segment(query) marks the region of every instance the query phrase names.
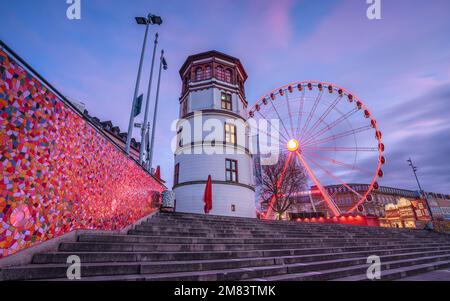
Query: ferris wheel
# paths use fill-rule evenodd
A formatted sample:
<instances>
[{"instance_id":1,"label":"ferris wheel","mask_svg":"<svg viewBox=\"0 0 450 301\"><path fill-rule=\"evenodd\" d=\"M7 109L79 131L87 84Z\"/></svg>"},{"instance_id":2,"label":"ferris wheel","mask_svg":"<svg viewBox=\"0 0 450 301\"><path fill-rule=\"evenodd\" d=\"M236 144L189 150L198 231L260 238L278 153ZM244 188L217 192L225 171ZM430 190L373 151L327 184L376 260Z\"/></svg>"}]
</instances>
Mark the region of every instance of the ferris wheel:
<instances>
[{"instance_id":1,"label":"ferris wheel","mask_svg":"<svg viewBox=\"0 0 450 301\"><path fill-rule=\"evenodd\" d=\"M344 88L329 83L313 81L299 81L282 86L271 91L259 99L249 111L248 116L258 121L264 119L271 125L277 122L278 128L265 131L259 131L259 135L265 135L270 139L277 139L278 151L286 155L286 165L293 161L302 166L308 180L308 185L312 186L331 215L338 216L345 214L350 214L359 209L366 200L371 201L371 191L378 188L377 179L383 176L382 166L387 161L383 155L384 147L382 140L382 134L375 119L369 110L357 96ZM349 197L343 200L336 191L345 191ZM354 189L357 183L365 183L358 186L364 188ZM280 174L279 181L283 181L284 174ZM268 211L272 210L269 203ZM335 187L334 191L328 188Z\"/></svg>"}]
</instances>

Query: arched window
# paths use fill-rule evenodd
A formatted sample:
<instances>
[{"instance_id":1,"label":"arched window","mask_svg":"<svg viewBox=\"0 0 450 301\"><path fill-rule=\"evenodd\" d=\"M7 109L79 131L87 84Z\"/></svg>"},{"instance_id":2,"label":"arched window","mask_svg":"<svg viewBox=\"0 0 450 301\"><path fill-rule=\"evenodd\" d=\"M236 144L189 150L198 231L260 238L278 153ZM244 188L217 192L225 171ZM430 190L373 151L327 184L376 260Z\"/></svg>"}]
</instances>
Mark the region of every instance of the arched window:
<instances>
[{"instance_id":1,"label":"arched window","mask_svg":"<svg viewBox=\"0 0 450 301\"><path fill-rule=\"evenodd\" d=\"M197 67L195 71L195 80L198 81L203 80L203 69L201 67Z\"/></svg>"},{"instance_id":2,"label":"arched window","mask_svg":"<svg viewBox=\"0 0 450 301\"><path fill-rule=\"evenodd\" d=\"M205 79L207 79L211 78L212 73L211 70L211 65L210 67L209 65L205 67Z\"/></svg>"},{"instance_id":3,"label":"arched window","mask_svg":"<svg viewBox=\"0 0 450 301\"><path fill-rule=\"evenodd\" d=\"M232 71L230 69L226 69L225 72L225 81L229 83L231 83L232 79Z\"/></svg>"},{"instance_id":4,"label":"arched window","mask_svg":"<svg viewBox=\"0 0 450 301\"><path fill-rule=\"evenodd\" d=\"M239 84L240 89L244 94L245 90L244 85L242 81L240 79Z\"/></svg>"},{"instance_id":5,"label":"arched window","mask_svg":"<svg viewBox=\"0 0 450 301\"><path fill-rule=\"evenodd\" d=\"M222 66L217 66L216 69L216 78L223 81L225 76L224 74L224 70Z\"/></svg>"}]
</instances>

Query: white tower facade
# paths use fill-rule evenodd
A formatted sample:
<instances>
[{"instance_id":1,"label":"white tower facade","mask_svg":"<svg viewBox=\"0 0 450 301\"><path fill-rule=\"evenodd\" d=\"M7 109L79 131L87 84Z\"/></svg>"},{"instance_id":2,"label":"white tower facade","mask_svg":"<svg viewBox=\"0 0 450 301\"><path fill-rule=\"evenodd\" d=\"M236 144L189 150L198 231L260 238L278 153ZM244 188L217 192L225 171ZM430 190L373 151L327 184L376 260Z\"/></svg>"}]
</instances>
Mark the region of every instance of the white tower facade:
<instances>
[{"instance_id":1,"label":"white tower facade","mask_svg":"<svg viewBox=\"0 0 450 301\"><path fill-rule=\"evenodd\" d=\"M173 190L175 194L177 212L204 213L204 202L203 198L208 176L212 177L212 209L209 214L216 215L250 217L256 217L255 198L255 188L253 176L253 163L249 145L248 130L245 124L247 113L247 104L244 87L247 75L239 59L216 51L209 51L188 57L179 72L183 82L180 100L180 121L177 126L177 145L175 153L174 185Z\"/></svg>"}]
</instances>

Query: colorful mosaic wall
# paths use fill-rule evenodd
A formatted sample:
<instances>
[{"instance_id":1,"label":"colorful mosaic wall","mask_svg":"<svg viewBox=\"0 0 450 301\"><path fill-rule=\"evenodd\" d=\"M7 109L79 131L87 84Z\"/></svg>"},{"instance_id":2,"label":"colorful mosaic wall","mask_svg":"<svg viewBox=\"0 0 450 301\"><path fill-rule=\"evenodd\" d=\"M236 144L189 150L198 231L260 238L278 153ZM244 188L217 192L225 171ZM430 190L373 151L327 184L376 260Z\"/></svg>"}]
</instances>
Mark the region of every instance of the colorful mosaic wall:
<instances>
[{"instance_id":1,"label":"colorful mosaic wall","mask_svg":"<svg viewBox=\"0 0 450 301\"><path fill-rule=\"evenodd\" d=\"M0 162L1 166L0 181L0 258L35 244L61 235L76 229L92 229L115 230L123 228L155 210L152 198L155 192L161 192L165 188L146 173L133 161L129 159L99 132L90 125L4 52L0 50Z\"/></svg>"}]
</instances>

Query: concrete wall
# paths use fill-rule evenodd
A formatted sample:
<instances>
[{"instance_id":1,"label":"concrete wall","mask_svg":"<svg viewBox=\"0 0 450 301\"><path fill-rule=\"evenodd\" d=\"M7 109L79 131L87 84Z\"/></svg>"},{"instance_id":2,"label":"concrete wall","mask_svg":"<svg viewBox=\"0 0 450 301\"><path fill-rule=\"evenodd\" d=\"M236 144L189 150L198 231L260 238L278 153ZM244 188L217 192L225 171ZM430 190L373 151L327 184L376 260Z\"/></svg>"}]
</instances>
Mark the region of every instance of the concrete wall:
<instances>
[{"instance_id":1,"label":"concrete wall","mask_svg":"<svg viewBox=\"0 0 450 301\"><path fill-rule=\"evenodd\" d=\"M248 217L256 218L254 191L248 188L232 185L212 183L212 194L213 198L212 205L212 209L209 214L214 215ZM176 212L183 212L204 214L204 205L203 196L206 183L192 185L180 186L175 189L176 200ZM235 205L235 211L231 211L231 205Z\"/></svg>"},{"instance_id":2,"label":"concrete wall","mask_svg":"<svg viewBox=\"0 0 450 301\"><path fill-rule=\"evenodd\" d=\"M205 109L214 109L221 110L221 96L222 92L232 95L232 112L237 114L246 120L247 116L247 112L244 108L244 104L241 100L237 93L232 93L226 90L213 87L215 88L211 88L190 92L188 96L188 112L192 112Z\"/></svg>"},{"instance_id":3,"label":"concrete wall","mask_svg":"<svg viewBox=\"0 0 450 301\"><path fill-rule=\"evenodd\" d=\"M225 159L238 160L238 182L245 185L253 186L253 174L251 156L244 154L224 154L206 155L184 154L176 155L175 163L180 163L180 174L179 181L180 183L199 180L206 180L208 175L211 175L212 179L215 180L225 181Z\"/></svg>"}]
</instances>

